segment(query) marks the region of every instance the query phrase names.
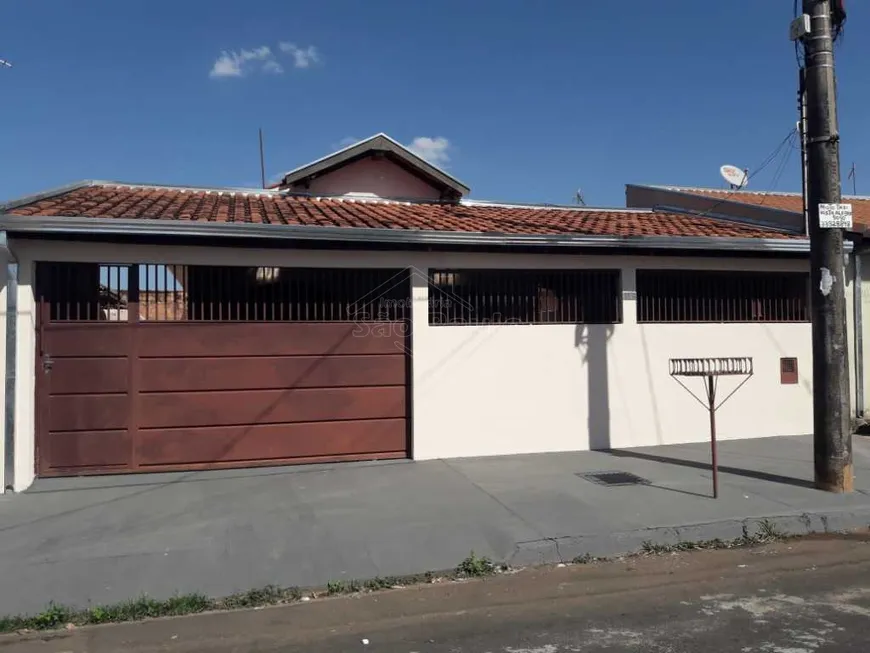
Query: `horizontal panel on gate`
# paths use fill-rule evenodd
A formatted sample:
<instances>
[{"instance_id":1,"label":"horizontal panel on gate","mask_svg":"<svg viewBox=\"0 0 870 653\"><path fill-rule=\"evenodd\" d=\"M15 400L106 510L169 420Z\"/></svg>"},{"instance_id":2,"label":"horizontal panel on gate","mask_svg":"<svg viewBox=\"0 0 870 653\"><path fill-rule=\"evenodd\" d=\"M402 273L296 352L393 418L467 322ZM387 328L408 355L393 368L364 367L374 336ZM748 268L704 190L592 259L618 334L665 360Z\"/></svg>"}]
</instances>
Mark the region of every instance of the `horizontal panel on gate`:
<instances>
[{"instance_id":1,"label":"horizontal panel on gate","mask_svg":"<svg viewBox=\"0 0 870 653\"><path fill-rule=\"evenodd\" d=\"M111 357L126 356L130 351L135 333L134 328L130 324L88 323L62 323L46 326L43 334L44 350L55 360L62 357Z\"/></svg>"},{"instance_id":2,"label":"horizontal panel on gate","mask_svg":"<svg viewBox=\"0 0 870 653\"><path fill-rule=\"evenodd\" d=\"M279 460L320 457L404 452L406 447L406 425L403 419L348 422L326 422L288 425L266 425L187 430L181 429L167 429L140 432L138 440L137 457L141 466L178 465L192 465L200 463L211 463Z\"/></svg>"},{"instance_id":3,"label":"horizontal panel on gate","mask_svg":"<svg viewBox=\"0 0 870 653\"><path fill-rule=\"evenodd\" d=\"M147 393L140 396L140 428L202 427L232 425L293 423L302 422L405 417L405 387L381 387L377 388L342 388L178 393Z\"/></svg>"},{"instance_id":4,"label":"horizontal panel on gate","mask_svg":"<svg viewBox=\"0 0 870 653\"><path fill-rule=\"evenodd\" d=\"M48 432L67 431L90 431L120 429L127 429L131 418L129 411L129 399L127 394L110 395L100 394L90 395L60 395L49 397L49 417ZM56 437L53 432L50 437Z\"/></svg>"},{"instance_id":5,"label":"horizontal panel on gate","mask_svg":"<svg viewBox=\"0 0 870 653\"><path fill-rule=\"evenodd\" d=\"M53 361L48 381L50 395L73 394L110 393L124 393L128 391L129 373L129 360L125 358L60 358Z\"/></svg>"},{"instance_id":6,"label":"horizontal panel on gate","mask_svg":"<svg viewBox=\"0 0 870 653\"><path fill-rule=\"evenodd\" d=\"M142 392L164 392L226 390L244 390L364 386L405 385L405 358L400 352L388 355L319 357L315 356L285 357L205 358L174 358L144 359L139 362L139 387Z\"/></svg>"},{"instance_id":7,"label":"horizontal panel on gate","mask_svg":"<svg viewBox=\"0 0 870 653\"><path fill-rule=\"evenodd\" d=\"M402 352L406 341L407 324L401 323L239 323L196 324L192 323L156 323L141 326L139 332L139 353L142 358L159 357L285 356L308 355L383 354Z\"/></svg>"},{"instance_id":8,"label":"horizontal panel on gate","mask_svg":"<svg viewBox=\"0 0 870 653\"><path fill-rule=\"evenodd\" d=\"M46 449L40 453L45 465L48 469L73 469L85 467L98 468L121 468L129 466L131 453L130 437L126 431L114 431L54 433L40 445Z\"/></svg>"}]
</instances>

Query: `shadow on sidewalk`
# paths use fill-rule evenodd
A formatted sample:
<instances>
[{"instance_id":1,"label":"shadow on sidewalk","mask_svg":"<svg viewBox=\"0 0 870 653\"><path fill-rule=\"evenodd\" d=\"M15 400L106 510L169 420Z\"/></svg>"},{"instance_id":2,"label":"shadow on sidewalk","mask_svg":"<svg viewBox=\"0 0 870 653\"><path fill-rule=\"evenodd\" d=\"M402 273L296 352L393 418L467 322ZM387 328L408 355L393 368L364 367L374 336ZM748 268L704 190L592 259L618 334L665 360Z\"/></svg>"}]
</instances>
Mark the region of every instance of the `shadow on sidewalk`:
<instances>
[{"instance_id":1,"label":"shadow on sidewalk","mask_svg":"<svg viewBox=\"0 0 870 653\"><path fill-rule=\"evenodd\" d=\"M765 472L719 465L718 470L723 473L731 474L764 481L806 488L815 489L814 483L806 480ZM616 457L631 458L704 470L710 470L712 466L708 463L686 460L651 454L625 450L607 450L606 453Z\"/></svg>"}]
</instances>

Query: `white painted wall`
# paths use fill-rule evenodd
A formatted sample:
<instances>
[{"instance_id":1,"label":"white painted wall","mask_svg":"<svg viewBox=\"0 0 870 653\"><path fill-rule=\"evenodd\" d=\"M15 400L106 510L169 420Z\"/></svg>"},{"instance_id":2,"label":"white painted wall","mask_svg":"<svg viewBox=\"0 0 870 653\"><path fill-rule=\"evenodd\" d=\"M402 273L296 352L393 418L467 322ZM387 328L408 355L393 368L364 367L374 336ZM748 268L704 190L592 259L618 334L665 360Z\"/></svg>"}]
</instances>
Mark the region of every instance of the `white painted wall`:
<instances>
[{"instance_id":1,"label":"white painted wall","mask_svg":"<svg viewBox=\"0 0 870 653\"><path fill-rule=\"evenodd\" d=\"M635 301L624 302L624 324L610 326L534 325L431 327L419 320L414 325L415 437L414 455L418 459L653 445L705 441L709 438L708 413L669 376L668 361L673 357L753 356L756 374L725 404L718 414L719 438L730 439L809 433L812 428L811 381L811 333L810 324L636 324ZM634 266L667 268L679 265L681 261L664 259L598 259L591 257L564 259L549 257L512 257L514 263L534 268L623 266L623 289L634 290ZM805 269L805 262L694 260L688 263L695 268L754 269L762 265L781 270ZM506 265L506 260L487 262L483 257L431 256L430 265L456 268ZM780 385L779 357L798 357L799 385ZM427 288L424 282L415 287L415 305L425 309ZM721 379L720 387L726 395L736 384L735 379ZM688 379L687 384L700 395L703 390L699 379Z\"/></svg>"},{"instance_id":2,"label":"white painted wall","mask_svg":"<svg viewBox=\"0 0 870 653\"><path fill-rule=\"evenodd\" d=\"M342 195L350 193L371 193L384 198L438 199L441 193L424 181L387 159L366 158L344 166L315 179L311 182L308 192L314 195Z\"/></svg>"},{"instance_id":3,"label":"white painted wall","mask_svg":"<svg viewBox=\"0 0 870 653\"><path fill-rule=\"evenodd\" d=\"M5 375L6 353L5 343L6 335L7 305L8 290L7 285L7 260L0 255L0 381L0 389L5 389ZM4 432L5 418L5 402L3 398L3 390L0 390L0 494L7 487L7 481L5 474L5 436Z\"/></svg>"},{"instance_id":4,"label":"white painted wall","mask_svg":"<svg viewBox=\"0 0 870 653\"><path fill-rule=\"evenodd\" d=\"M864 416L870 417L870 368L870 256L863 254L861 266L862 326L862 336L864 379ZM848 295L850 303L849 318L853 320L853 309L851 305L853 294L850 289ZM853 363L850 367L851 378L855 378L855 367ZM853 345L850 338L850 356L852 355ZM852 330L852 323L849 328Z\"/></svg>"},{"instance_id":5,"label":"white painted wall","mask_svg":"<svg viewBox=\"0 0 870 653\"><path fill-rule=\"evenodd\" d=\"M810 324L760 324L636 325L634 301L625 301L623 324L610 326L536 325L475 326L428 326L426 271L431 267L623 268L623 289L634 290L634 268L688 266L693 268L806 270L806 261L780 261L501 254L373 252L329 252L241 249L233 251L233 264L254 266L409 267L419 270L413 280L413 454L416 459L574 450L703 441L708 439L708 417L702 407L668 375L668 358L702 356L753 356L757 373L719 412L719 437L732 439L812 432ZM19 338L16 485L23 489L34 477L34 392L35 330L32 277L34 260L79 260L105 263L226 264L226 250L190 247L180 248L22 241L12 244L21 264L19 295ZM779 357L798 357L801 383L783 387L779 382ZM721 390L733 387L734 379L722 379ZM692 388L701 391L698 379Z\"/></svg>"}]
</instances>

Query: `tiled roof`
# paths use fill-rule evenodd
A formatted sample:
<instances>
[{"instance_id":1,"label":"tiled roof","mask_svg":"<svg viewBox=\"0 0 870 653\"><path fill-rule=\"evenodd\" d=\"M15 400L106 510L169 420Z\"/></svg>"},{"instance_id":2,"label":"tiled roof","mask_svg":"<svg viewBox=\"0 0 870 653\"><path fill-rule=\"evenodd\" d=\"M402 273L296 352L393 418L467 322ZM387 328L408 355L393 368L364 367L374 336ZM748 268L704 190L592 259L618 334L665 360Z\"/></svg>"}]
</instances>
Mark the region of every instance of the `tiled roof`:
<instances>
[{"instance_id":1,"label":"tiled roof","mask_svg":"<svg viewBox=\"0 0 870 653\"><path fill-rule=\"evenodd\" d=\"M8 209L9 214L27 216L68 216L101 219L151 219L199 222L225 222L379 229L498 233L516 235L682 236L691 237L790 238L794 236L780 232L707 217L696 217L688 214L626 209L551 208L466 202L447 204L357 200L286 195L273 191L222 191L96 183Z\"/></svg>"},{"instance_id":2,"label":"tiled roof","mask_svg":"<svg viewBox=\"0 0 870 653\"><path fill-rule=\"evenodd\" d=\"M799 213L803 213L803 200L801 195L796 193L783 193L759 191L737 191L697 188L674 187L671 189L685 193L717 198L731 202L736 202L784 210ZM864 227L870 227L870 197L848 196L843 195L841 202L851 203L853 207L853 222Z\"/></svg>"}]
</instances>

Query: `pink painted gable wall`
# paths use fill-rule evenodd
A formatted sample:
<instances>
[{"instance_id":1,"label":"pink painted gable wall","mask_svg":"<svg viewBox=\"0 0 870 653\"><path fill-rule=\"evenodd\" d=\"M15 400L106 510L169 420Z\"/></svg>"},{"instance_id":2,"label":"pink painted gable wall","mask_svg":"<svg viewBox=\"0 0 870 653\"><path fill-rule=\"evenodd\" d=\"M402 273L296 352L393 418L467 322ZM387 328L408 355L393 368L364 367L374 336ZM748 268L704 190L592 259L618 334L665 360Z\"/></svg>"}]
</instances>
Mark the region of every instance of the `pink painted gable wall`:
<instances>
[{"instance_id":1,"label":"pink painted gable wall","mask_svg":"<svg viewBox=\"0 0 870 653\"><path fill-rule=\"evenodd\" d=\"M316 195L341 195L349 193L372 193L383 198L439 199L440 192L422 180L386 159L367 158L349 164L313 180L307 192Z\"/></svg>"}]
</instances>

